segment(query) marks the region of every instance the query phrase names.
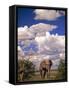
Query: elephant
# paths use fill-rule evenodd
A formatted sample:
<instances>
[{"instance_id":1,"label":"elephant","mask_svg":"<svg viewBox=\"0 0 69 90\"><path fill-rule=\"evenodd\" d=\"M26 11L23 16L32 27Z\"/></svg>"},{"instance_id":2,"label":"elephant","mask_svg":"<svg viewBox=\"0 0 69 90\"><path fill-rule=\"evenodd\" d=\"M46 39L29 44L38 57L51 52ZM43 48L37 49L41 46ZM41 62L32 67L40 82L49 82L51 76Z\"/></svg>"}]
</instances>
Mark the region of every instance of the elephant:
<instances>
[{"instance_id":1,"label":"elephant","mask_svg":"<svg viewBox=\"0 0 69 90\"><path fill-rule=\"evenodd\" d=\"M40 71L41 78L43 78L44 80L45 76L46 74L48 78L50 75L51 65L52 67L53 63L52 60L48 60L46 59L44 60L40 63L39 71Z\"/></svg>"},{"instance_id":2,"label":"elephant","mask_svg":"<svg viewBox=\"0 0 69 90\"><path fill-rule=\"evenodd\" d=\"M18 79L21 81L23 81L24 75L24 61L20 60L18 62Z\"/></svg>"}]
</instances>

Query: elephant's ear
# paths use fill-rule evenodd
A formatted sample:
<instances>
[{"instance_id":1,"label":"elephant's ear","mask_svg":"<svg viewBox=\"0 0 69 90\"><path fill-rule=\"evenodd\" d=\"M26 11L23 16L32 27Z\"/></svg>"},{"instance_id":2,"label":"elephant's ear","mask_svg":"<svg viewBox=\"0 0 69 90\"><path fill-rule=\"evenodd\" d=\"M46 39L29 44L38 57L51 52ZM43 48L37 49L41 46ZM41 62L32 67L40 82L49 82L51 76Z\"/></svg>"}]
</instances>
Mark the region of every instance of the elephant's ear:
<instances>
[{"instance_id":1,"label":"elephant's ear","mask_svg":"<svg viewBox=\"0 0 69 90\"><path fill-rule=\"evenodd\" d=\"M53 66L53 61L51 60L49 60L51 66L52 64Z\"/></svg>"},{"instance_id":2,"label":"elephant's ear","mask_svg":"<svg viewBox=\"0 0 69 90\"><path fill-rule=\"evenodd\" d=\"M53 65L53 61L51 60L52 65Z\"/></svg>"}]
</instances>

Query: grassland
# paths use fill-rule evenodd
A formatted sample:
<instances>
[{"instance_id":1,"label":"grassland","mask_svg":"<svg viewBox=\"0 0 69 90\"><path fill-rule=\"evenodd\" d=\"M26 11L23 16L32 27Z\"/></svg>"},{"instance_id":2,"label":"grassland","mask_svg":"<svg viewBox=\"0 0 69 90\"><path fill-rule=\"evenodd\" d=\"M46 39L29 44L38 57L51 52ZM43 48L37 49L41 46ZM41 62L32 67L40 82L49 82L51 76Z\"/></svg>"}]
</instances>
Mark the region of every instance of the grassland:
<instances>
[{"instance_id":1,"label":"grassland","mask_svg":"<svg viewBox=\"0 0 69 90\"><path fill-rule=\"evenodd\" d=\"M48 80L55 80L56 78L56 76L58 72L57 70L51 70L50 75L51 76L47 77L47 74L44 79L41 78L40 73L39 71L35 72L35 75L30 78L31 79L26 80L26 79L22 81L35 81Z\"/></svg>"}]
</instances>

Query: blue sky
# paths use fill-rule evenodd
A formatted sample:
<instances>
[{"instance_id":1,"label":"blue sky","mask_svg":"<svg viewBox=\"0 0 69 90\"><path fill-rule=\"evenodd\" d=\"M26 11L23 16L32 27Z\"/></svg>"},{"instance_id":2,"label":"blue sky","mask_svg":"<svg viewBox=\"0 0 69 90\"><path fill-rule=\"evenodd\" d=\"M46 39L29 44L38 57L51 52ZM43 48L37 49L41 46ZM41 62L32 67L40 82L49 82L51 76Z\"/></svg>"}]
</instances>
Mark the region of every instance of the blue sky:
<instances>
[{"instance_id":1,"label":"blue sky","mask_svg":"<svg viewBox=\"0 0 69 90\"><path fill-rule=\"evenodd\" d=\"M49 30L50 34L54 34L58 33L56 34L63 36L61 35L65 35L65 15L63 15L59 17L55 20L42 20L38 19L36 20L34 19L35 15L34 10L36 9L26 8L17 8L17 17L18 15L17 20L17 27L20 28L18 27L23 27L27 25L29 27L36 24L41 23L49 24L54 25L58 26L57 27L57 28L51 31L50 32ZM28 50L29 52L31 48L34 52L37 52L38 50L38 46L35 42L31 42L30 44L25 47L23 46L26 44L23 43L22 45L20 40L19 42L18 40L18 44L22 49L23 51L27 51L26 54L28 53Z\"/></svg>"},{"instance_id":2,"label":"blue sky","mask_svg":"<svg viewBox=\"0 0 69 90\"><path fill-rule=\"evenodd\" d=\"M17 20L18 18L17 22L18 20L17 25L19 27L21 27L26 25L30 27L31 25L36 24L41 22L42 23L51 24L59 26L57 27L59 28L57 28L54 30L50 32L54 34L58 33L60 35L64 35L65 33L65 16L62 16L58 18L55 20L50 21L46 20L36 20L34 19L35 15L34 10L36 9L24 8L18 8L17 11L18 9L18 14L17 12L18 17Z\"/></svg>"}]
</instances>

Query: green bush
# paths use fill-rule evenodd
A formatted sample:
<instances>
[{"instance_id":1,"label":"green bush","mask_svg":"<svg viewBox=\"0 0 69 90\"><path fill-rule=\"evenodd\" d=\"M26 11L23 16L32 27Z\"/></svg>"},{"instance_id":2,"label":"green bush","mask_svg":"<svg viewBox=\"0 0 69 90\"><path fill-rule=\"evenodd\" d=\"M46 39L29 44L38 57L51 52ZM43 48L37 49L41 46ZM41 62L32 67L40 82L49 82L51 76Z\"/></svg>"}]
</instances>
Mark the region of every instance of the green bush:
<instances>
[{"instance_id":1,"label":"green bush","mask_svg":"<svg viewBox=\"0 0 69 90\"><path fill-rule=\"evenodd\" d=\"M34 75L35 71L35 67L33 63L31 61L27 60L19 60L18 65L18 80L28 80Z\"/></svg>"},{"instance_id":2,"label":"green bush","mask_svg":"<svg viewBox=\"0 0 69 90\"><path fill-rule=\"evenodd\" d=\"M65 64L64 60L60 60L60 62L58 68L58 72L56 76L56 79L65 79Z\"/></svg>"},{"instance_id":3,"label":"green bush","mask_svg":"<svg viewBox=\"0 0 69 90\"><path fill-rule=\"evenodd\" d=\"M31 61L26 60L25 62L24 60L24 79L28 79L32 77L34 75L35 71L35 67Z\"/></svg>"}]
</instances>

